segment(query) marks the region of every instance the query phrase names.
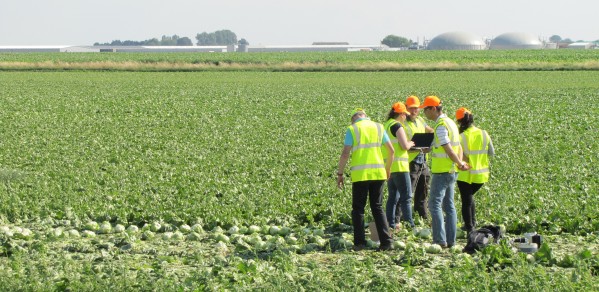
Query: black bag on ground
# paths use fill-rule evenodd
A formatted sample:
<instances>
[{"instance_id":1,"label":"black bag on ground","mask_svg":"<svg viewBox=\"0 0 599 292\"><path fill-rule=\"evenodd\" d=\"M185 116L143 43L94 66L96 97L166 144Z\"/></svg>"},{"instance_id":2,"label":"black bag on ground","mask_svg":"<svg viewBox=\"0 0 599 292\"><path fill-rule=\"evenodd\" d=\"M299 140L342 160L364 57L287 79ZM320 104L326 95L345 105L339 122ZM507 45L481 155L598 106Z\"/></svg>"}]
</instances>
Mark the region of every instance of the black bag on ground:
<instances>
[{"instance_id":1,"label":"black bag on ground","mask_svg":"<svg viewBox=\"0 0 599 292\"><path fill-rule=\"evenodd\" d=\"M473 231L468 234L468 240L466 245L462 251L471 254L477 251L482 249L491 243L498 243L500 239L503 235L500 230L500 226L487 225Z\"/></svg>"}]
</instances>

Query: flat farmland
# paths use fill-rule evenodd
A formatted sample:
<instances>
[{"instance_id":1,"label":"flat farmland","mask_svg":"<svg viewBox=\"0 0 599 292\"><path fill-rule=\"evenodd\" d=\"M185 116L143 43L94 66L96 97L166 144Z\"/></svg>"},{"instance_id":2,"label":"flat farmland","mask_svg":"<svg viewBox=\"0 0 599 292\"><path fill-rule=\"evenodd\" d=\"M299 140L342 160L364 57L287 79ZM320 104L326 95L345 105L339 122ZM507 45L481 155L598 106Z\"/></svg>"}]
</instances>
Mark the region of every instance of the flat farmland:
<instances>
[{"instance_id":1,"label":"flat farmland","mask_svg":"<svg viewBox=\"0 0 599 292\"><path fill-rule=\"evenodd\" d=\"M190 289L279 289L283 287L337 289L459 289L466 286L496 290L510 290L536 285L542 290L555 287L597 289L599 210L599 176L597 135L599 120L599 71L442 71L414 72L156 72L56 71L0 71L0 218L2 246L0 250L0 288L57 289L149 289L153 287ZM354 107L363 107L373 120L382 122L391 104L410 95L439 95L450 117L461 105L472 109L476 124L490 133L496 149L490 182L476 195L477 216L482 223L506 225L509 240L519 237L523 232L535 231L545 236L547 244L534 257L513 251L508 240L472 257L450 251L428 255L422 246L428 242L406 229L397 238L408 246L389 253L351 252L351 194L335 188L335 171L350 113ZM419 220L420 228L428 224Z\"/></svg>"},{"instance_id":2,"label":"flat farmland","mask_svg":"<svg viewBox=\"0 0 599 292\"><path fill-rule=\"evenodd\" d=\"M305 52L247 53L76 53L0 53L0 70L50 70L93 70L126 71L239 71L317 72L322 71L328 72L343 71L351 72L390 71L514 71L528 70L541 71L566 70L599 70L599 50L517 50L447 51L418 50L414 51L335 52Z\"/></svg>"}]
</instances>

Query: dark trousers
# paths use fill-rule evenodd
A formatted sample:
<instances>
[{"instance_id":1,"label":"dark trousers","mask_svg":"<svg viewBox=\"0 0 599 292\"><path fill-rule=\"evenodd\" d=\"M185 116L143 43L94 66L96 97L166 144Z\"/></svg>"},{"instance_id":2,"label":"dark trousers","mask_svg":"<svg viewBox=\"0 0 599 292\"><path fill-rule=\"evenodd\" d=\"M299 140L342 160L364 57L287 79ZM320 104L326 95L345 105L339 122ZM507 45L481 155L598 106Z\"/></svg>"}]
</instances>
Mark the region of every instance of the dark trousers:
<instances>
[{"instance_id":1,"label":"dark trousers","mask_svg":"<svg viewBox=\"0 0 599 292\"><path fill-rule=\"evenodd\" d=\"M482 184L474 183L470 184L462 181L457 181L458 186L461 198L462 207L461 209L462 217L464 221L464 225L463 229L467 231L472 231L476 226L475 209L474 194L484 185Z\"/></svg>"},{"instance_id":2,"label":"dark trousers","mask_svg":"<svg viewBox=\"0 0 599 292\"><path fill-rule=\"evenodd\" d=\"M384 180L377 180L375 181L365 181L352 183L352 222L354 230L354 245L365 245L366 243L364 221L364 212L367 201L369 199L370 206L375 222L376 227L380 240L381 246L391 246L391 237L388 229L388 225L382 205Z\"/></svg>"},{"instance_id":3,"label":"dark trousers","mask_svg":"<svg viewBox=\"0 0 599 292\"><path fill-rule=\"evenodd\" d=\"M428 218L427 201L431 176L429 168L425 162L422 164L417 164L412 161L409 166L410 168L410 175L412 191L414 192L413 198L414 202L414 211L418 213L420 217L424 219ZM398 217L400 215L395 215Z\"/></svg>"}]
</instances>

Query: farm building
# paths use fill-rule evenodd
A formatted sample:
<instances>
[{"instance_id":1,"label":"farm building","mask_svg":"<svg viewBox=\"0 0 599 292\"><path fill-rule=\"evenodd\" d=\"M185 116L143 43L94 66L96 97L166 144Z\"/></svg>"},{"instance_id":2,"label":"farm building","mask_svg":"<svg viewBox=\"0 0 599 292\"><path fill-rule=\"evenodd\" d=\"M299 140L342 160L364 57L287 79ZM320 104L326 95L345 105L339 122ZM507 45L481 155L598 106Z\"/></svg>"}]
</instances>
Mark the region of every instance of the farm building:
<instances>
[{"instance_id":1,"label":"farm building","mask_svg":"<svg viewBox=\"0 0 599 292\"><path fill-rule=\"evenodd\" d=\"M0 46L0 52L12 52L10 53L19 52L27 53L36 52L76 52L80 53L85 52L227 52L227 46Z\"/></svg>"},{"instance_id":2,"label":"farm building","mask_svg":"<svg viewBox=\"0 0 599 292\"><path fill-rule=\"evenodd\" d=\"M227 46L92 46L94 47L87 47L106 52L110 50L114 52L179 52L227 52Z\"/></svg>"},{"instance_id":3,"label":"farm building","mask_svg":"<svg viewBox=\"0 0 599 292\"><path fill-rule=\"evenodd\" d=\"M347 52L354 51L376 51L389 50L388 46L382 44L372 45L319 44L317 45L309 45L253 46L241 45L238 47L234 45L226 46L0 46L0 52L101 52L111 52L115 53L122 52L134 53L143 52L145 53L152 52L162 53L167 52L195 52L199 53L204 52L288 52L333 51Z\"/></svg>"},{"instance_id":4,"label":"farm building","mask_svg":"<svg viewBox=\"0 0 599 292\"><path fill-rule=\"evenodd\" d=\"M577 43L572 43L567 46L568 49L590 49L595 47L595 44L590 42L575 42Z\"/></svg>"},{"instance_id":5,"label":"farm building","mask_svg":"<svg viewBox=\"0 0 599 292\"><path fill-rule=\"evenodd\" d=\"M31 52L39 52L37 53L46 52L60 52L64 51L65 48L68 48L68 46L0 46L0 53L8 53Z\"/></svg>"},{"instance_id":6,"label":"farm building","mask_svg":"<svg viewBox=\"0 0 599 292\"><path fill-rule=\"evenodd\" d=\"M296 52L325 51L330 51L328 52L337 51L341 52L358 51L383 51L388 49L388 46L381 44L375 45L301 45L293 46L289 45L283 46L248 46L248 52Z\"/></svg>"},{"instance_id":7,"label":"farm building","mask_svg":"<svg viewBox=\"0 0 599 292\"><path fill-rule=\"evenodd\" d=\"M486 45L482 38L474 34L466 32L448 32L437 36L430 40L427 45L425 49L432 50L482 50L486 49Z\"/></svg>"},{"instance_id":8,"label":"farm building","mask_svg":"<svg viewBox=\"0 0 599 292\"><path fill-rule=\"evenodd\" d=\"M512 32L510 33L505 33L498 36L493 39L490 44L490 49L497 49L501 50L512 49L543 49L543 43L536 36L525 33L517 32Z\"/></svg>"}]
</instances>

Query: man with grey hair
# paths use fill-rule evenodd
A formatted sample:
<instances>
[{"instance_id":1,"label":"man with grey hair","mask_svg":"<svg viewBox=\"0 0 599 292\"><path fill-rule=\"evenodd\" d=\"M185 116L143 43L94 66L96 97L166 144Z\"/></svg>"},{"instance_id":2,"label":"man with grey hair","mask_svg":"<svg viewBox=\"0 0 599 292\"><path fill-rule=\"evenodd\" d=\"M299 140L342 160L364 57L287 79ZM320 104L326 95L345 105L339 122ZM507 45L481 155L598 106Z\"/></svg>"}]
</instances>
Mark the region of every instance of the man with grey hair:
<instances>
[{"instance_id":1,"label":"man with grey hair","mask_svg":"<svg viewBox=\"0 0 599 292\"><path fill-rule=\"evenodd\" d=\"M344 185L344 170L351 152L351 162L350 169L352 185L352 223L354 230L354 250L358 251L366 248L366 241L364 227L364 210L368 198L375 222L376 228L380 241L379 251L390 250L392 245L392 240L390 235L387 221L382 206L384 181L389 178L393 160L389 159L385 163L380 146L384 145L392 157L394 153L394 148L382 124L371 121L363 109L359 108L352 111L351 118L352 124L347 128L345 138L344 147L338 163L337 180L338 188L343 189Z\"/></svg>"}]
</instances>

